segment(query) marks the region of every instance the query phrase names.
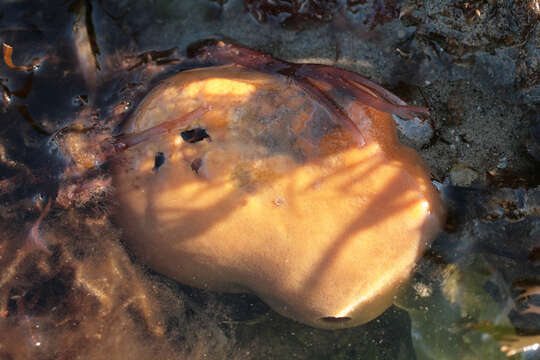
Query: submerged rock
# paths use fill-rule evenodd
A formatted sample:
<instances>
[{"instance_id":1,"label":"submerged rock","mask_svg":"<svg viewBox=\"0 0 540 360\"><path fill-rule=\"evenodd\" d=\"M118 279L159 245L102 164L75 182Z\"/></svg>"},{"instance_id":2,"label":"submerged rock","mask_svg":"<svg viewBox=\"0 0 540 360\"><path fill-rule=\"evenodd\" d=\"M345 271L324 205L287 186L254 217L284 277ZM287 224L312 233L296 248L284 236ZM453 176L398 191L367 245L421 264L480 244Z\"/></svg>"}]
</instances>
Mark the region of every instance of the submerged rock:
<instances>
[{"instance_id":1,"label":"submerged rock","mask_svg":"<svg viewBox=\"0 0 540 360\"><path fill-rule=\"evenodd\" d=\"M510 355L533 349L538 340L534 335L540 332L534 313L524 313L528 296L518 296L526 286L535 294L530 285L540 283L538 266L531 257L538 251L540 231L540 189L511 189L491 190L445 186L442 191L449 213L447 231L441 234L434 242L428 256L423 258L414 277L413 285L401 299L400 304L409 311L412 321L413 344L419 359L448 359L486 357L493 359L506 359L506 352ZM528 285L521 285L525 279Z\"/></svg>"}]
</instances>

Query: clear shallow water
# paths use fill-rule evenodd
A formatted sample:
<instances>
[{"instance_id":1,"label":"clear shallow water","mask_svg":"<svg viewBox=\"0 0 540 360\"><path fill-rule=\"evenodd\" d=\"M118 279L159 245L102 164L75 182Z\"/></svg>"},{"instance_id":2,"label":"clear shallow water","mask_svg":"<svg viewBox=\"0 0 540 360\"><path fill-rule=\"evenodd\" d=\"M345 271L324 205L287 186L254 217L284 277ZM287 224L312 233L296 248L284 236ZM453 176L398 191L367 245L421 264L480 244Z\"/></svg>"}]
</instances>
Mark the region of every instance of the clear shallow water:
<instances>
[{"instance_id":1,"label":"clear shallow water","mask_svg":"<svg viewBox=\"0 0 540 360\"><path fill-rule=\"evenodd\" d=\"M32 63L32 59L45 57L33 73L0 66L4 94L11 94L2 114L1 201L0 354L7 358L126 358L179 358L275 358L474 359L507 357L498 348L524 341L517 349L530 344L539 333L538 296L538 193L530 159L523 149L528 123L520 115L535 103L534 83L516 93L514 81L484 75L501 60L508 65L516 48L510 39L508 45L494 44L500 57L477 53L484 66L449 65L456 56L447 46L438 57L427 57L422 37L413 37L404 57L394 50L398 43L425 28L406 17L400 21L388 10L389 22L370 22L378 3L391 6L390 2L368 2L357 15L346 9L344 22L333 7L322 23L300 17L283 29L276 18L260 25L237 0L226 3L161 1L64 3L14 1L2 3L0 39L14 47L13 62L17 65ZM168 74L192 66L184 62L183 50L189 43L209 37L226 37L291 60L341 64L392 87L409 101L432 107L433 125L443 140L416 144L439 180L446 182L444 192L450 211L449 224L420 263L411 286L384 315L363 327L334 331L323 331L304 326L275 314L254 297L209 293L181 286L143 267L124 249L119 229L109 220L115 199L108 187L106 166L68 181L59 177L70 168L60 151L87 142L101 133L111 133L152 85ZM491 186L491 190L450 187L462 173L465 160L474 173L468 185ZM44 252L39 244L26 245L33 226L46 209L48 199L56 200L39 227L39 240L49 248ZM505 155L513 160L507 172L523 181L507 181L497 173L487 176ZM475 124L483 124L486 116L501 128L484 135ZM462 98L461 119L454 125L458 112L448 94ZM81 134L71 143L66 143L64 133ZM525 15L514 19L523 27L530 26ZM531 189L500 190L496 188L528 185ZM481 92L495 84L498 96ZM436 82L436 78L449 76L454 83ZM462 78L472 81L478 88L458 83ZM518 299L520 293L529 289L530 297ZM482 21L470 30L480 32ZM433 27L444 35L444 25ZM455 133L467 140L453 141ZM437 11L427 5L421 11Z\"/></svg>"}]
</instances>

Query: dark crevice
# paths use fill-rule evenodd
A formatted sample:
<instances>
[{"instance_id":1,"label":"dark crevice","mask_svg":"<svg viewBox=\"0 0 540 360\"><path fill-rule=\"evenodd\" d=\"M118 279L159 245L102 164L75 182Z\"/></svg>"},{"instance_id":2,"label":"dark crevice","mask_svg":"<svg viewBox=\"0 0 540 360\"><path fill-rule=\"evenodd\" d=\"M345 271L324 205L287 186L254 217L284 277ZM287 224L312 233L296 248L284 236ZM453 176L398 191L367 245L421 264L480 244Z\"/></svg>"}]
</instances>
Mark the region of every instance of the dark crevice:
<instances>
[{"instance_id":1,"label":"dark crevice","mask_svg":"<svg viewBox=\"0 0 540 360\"><path fill-rule=\"evenodd\" d=\"M95 59L96 69L101 70L100 63L99 65L98 57L101 53L97 41L97 36L94 25L92 11L92 5L91 1L86 1L85 14L85 23L92 52L93 56Z\"/></svg>"}]
</instances>

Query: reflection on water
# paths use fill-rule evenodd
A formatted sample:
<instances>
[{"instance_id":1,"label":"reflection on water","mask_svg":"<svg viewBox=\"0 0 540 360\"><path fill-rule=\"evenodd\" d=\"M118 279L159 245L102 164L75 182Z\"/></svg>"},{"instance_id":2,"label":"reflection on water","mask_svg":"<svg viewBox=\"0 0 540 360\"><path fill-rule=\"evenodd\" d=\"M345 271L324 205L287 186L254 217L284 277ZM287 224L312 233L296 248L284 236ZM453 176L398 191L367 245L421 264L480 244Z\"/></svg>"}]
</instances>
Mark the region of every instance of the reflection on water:
<instances>
[{"instance_id":1,"label":"reflection on water","mask_svg":"<svg viewBox=\"0 0 540 360\"><path fill-rule=\"evenodd\" d=\"M389 310L377 319L361 327L332 331L319 330L282 318L252 296L224 295L187 288L148 270L133 260L122 245L121 232L110 222L110 212L115 204L106 167L84 171L63 160L58 150L67 132L81 139L71 144L95 144L110 134L156 79L187 65L178 65L179 53L160 53L147 50L168 50L178 43L159 49L136 48L144 33L130 34L122 12L102 1L49 2L51 1L4 1L0 8L0 39L13 47L13 66L0 64L2 90L0 152L0 357L8 359L75 358L177 358L374 359L425 359L502 358L507 356L498 350L502 344L508 355L538 341L538 205L538 191L510 190L491 191L444 188L451 215L446 232L440 235L419 265L411 285ZM90 19L100 42L106 32L111 42L101 41L99 54L91 46L81 53L73 34L76 20L88 28ZM97 79L87 79L88 66L81 72L80 57L97 57L101 70ZM139 14L128 21L154 32L147 15ZM207 37L207 29L201 26L178 42ZM198 9L212 19L217 13L210 3ZM45 58L38 67L24 68L37 59ZM172 7L172 2L158 1L155 6ZM95 91L88 87L89 81L97 83ZM47 202L56 201L47 213ZM143 0L133 6L143 9Z\"/></svg>"}]
</instances>

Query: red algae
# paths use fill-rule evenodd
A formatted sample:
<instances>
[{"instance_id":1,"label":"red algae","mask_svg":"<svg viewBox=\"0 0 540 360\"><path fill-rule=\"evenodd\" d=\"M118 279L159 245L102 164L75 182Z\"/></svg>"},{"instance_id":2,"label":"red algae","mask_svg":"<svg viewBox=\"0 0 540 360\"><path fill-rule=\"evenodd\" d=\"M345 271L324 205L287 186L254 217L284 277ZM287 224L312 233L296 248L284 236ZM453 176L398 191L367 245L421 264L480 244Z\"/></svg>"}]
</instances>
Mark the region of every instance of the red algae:
<instances>
[{"instance_id":1,"label":"red algae","mask_svg":"<svg viewBox=\"0 0 540 360\"><path fill-rule=\"evenodd\" d=\"M283 1L255 0L245 0L245 9L260 23L273 22L278 23L286 28L301 28L307 25L326 23L332 20L333 16L333 12L337 9L338 5L336 0L323 1L311 0L287 0Z\"/></svg>"}]
</instances>

